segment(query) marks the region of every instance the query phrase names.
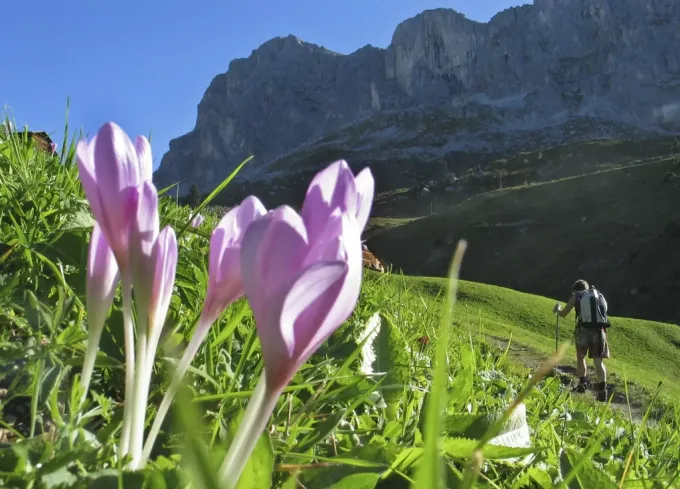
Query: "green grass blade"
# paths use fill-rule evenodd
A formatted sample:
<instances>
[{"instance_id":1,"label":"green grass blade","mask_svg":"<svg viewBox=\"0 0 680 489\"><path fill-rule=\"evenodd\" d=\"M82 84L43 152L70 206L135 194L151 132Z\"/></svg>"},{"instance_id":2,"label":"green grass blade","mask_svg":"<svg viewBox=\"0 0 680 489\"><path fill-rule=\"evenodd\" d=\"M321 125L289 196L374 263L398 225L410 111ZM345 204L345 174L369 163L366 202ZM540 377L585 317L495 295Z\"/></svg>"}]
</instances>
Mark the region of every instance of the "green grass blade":
<instances>
[{"instance_id":1,"label":"green grass blade","mask_svg":"<svg viewBox=\"0 0 680 489\"><path fill-rule=\"evenodd\" d=\"M231 174L218 185L204 200L192 213L187 221L177 235L177 239L179 240L180 236L185 232L196 215L202 210L235 178L238 173L254 156L250 156L234 169Z\"/></svg>"},{"instance_id":2,"label":"green grass blade","mask_svg":"<svg viewBox=\"0 0 680 489\"><path fill-rule=\"evenodd\" d=\"M440 455L440 438L443 422L443 410L446 404L447 393L448 367L447 355L453 308L455 304L459 273L461 264L467 245L466 241L460 241L453 258L448 275L447 292L442 313L437 341L435 369L426 413L424 439L425 445L422 460L418 467L415 478L415 483L410 486L414 489L423 488L439 489L444 487L443 473L444 475L443 465Z\"/></svg>"}]
</instances>

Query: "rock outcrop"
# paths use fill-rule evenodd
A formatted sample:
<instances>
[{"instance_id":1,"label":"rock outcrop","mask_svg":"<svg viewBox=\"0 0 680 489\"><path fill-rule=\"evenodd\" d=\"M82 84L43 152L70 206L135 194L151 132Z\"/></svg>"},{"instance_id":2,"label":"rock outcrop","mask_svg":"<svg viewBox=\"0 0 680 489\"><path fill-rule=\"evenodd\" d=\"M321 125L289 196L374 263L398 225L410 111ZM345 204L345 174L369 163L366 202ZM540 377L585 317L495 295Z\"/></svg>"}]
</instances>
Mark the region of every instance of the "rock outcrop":
<instances>
[{"instance_id":1,"label":"rock outcrop","mask_svg":"<svg viewBox=\"0 0 680 489\"><path fill-rule=\"evenodd\" d=\"M194 182L203 192L211 189L249 155L255 156L240 175L254 181L316 165L344 155L354 166L371 161L416 160L424 164L440 160L455 152L524 149L576 139L675 132L680 128L680 5L677 0L535 0L533 5L506 9L484 24L473 21L450 9L428 10L398 25L387 49L366 46L347 56L291 37L268 40L246 59L232 60L226 73L215 76L199 105L195 129L172 141L153 178L162 186L181 180L180 193L184 194Z\"/></svg>"}]
</instances>

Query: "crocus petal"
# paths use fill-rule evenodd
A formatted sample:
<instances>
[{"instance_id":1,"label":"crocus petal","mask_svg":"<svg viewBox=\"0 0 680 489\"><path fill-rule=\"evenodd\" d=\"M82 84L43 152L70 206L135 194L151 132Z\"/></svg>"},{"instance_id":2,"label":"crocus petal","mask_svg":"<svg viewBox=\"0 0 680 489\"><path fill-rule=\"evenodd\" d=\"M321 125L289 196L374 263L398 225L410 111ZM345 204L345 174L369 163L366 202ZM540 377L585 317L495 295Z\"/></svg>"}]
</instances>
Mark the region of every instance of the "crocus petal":
<instances>
[{"instance_id":1,"label":"crocus petal","mask_svg":"<svg viewBox=\"0 0 680 489\"><path fill-rule=\"evenodd\" d=\"M258 220L253 221L245 232L241 245L241 269L243 288L249 302L257 323L270 324L269 315L277 313L269 306L271 291L278 288L282 290L290 279L299 273L304 256L307 249L306 234L304 228L301 224L301 218L290 208L283 206L269 212ZM272 235L277 235L281 240L281 249L271 245ZM265 269L270 261L276 268L275 272ZM272 231L279 219L282 222L277 225L281 229ZM268 252L277 253L275 256L267 257ZM267 278L272 275L273 281L268 283Z\"/></svg>"},{"instance_id":2,"label":"crocus petal","mask_svg":"<svg viewBox=\"0 0 680 489\"><path fill-rule=\"evenodd\" d=\"M192 219L191 223L190 223L192 227L197 228L201 225L204 219L204 217L199 213Z\"/></svg>"},{"instance_id":3,"label":"crocus petal","mask_svg":"<svg viewBox=\"0 0 680 489\"><path fill-rule=\"evenodd\" d=\"M216 256L214 262L214 269L216 275L227 268L222 259L217 259L224 254L218 251L228 248L233 248L240 247L245 232L249 225L255 220L263 216L267 213L266 209L258 198L251 196L243 200L240 205L230 210L220 221L216 229L223 229L225 232L224 237L224 241L219 248L215 247ZM213 253L211 243L211 257Z\"/></svg>"},{"instance_id":4,"label":"crocus petal","mask_svg":"<svg viewBox=\"0 0 680 489\"><path fill-rule=\"evenodd\" d=\"M241 273L241 243L246 230L253 221L265 215L266 210L263 204L255 197L247 197L239 206L230 210L219 222L211 237L209 261L209 279L205 305L202 314L205 322L211 323L233 302L244 294Z\"/></svg>"},{"instance_id":5,"label":"crocus petal","mask_svg":"<svg viewBox=\"0 0 680 489\"><path fill-rule=\"evenodd\" d=\"M152 255L154 264L153 283L153 288L149 307L150 313L150 320L149 324L150 328L156 329L162 327L166 317L172 295L175 277L178 253L176 237L172 228L167 225L159 234L154 246Z\"/></svg>"},{"instance_id":6,"label":"crocus petal","mask_svg":"<svg viewBox=\"0 0 680 489\"><path fill-rule=\"evenodd\" d=\"M267 311L266 305L267 299L262 292L260 287L261 279L256 273L261 247L270 225L272 217L271 211L259 220L253 222L246 231L242 240L240 258L242 286L257 322L259 317Z\"/></svg>"},{"instance_id":7,"label":"crocus petal","mask_svg":"<svg viewBox=\"0 0 680 489\"><path fill-rule=\"evenodd\" d=\"M245 294L249 297L269 297L275 291L289 282L291 277L296 276L300 271L307 252L307 234L301 217L289 206L280 206L270 213L252 223L248 228L242 242L241 263Z\"/></svg>"},{"instance_id":8,"label":"crocus petal","mask_svg":"<svg viewBox=\"0 0 680 489\"><path fill-rule=\"evenodd\" d=\"M340 232L336 234L337 238L329 241L326 251L326 259L333 257L347 264L347 271L342 281L337 283L332 290L328 291L326 300L332 299L330 308L323 304L318 305L326 313L321 322L317 320L314 312L305 312L311 316L300 318L300 325L313 324L315 327L302 326L299 331L296 323L296 335L302 340L300 344L305 346L302 350L296 350L296 355L303 359L303 363L352 313L360 296L362 275L362 257L360 233L356 220L347 214L341 214L340 219ZM307 335L313 333L311 337Z\"/></svg>"},{"instance_id":9,"label":"crocus petal","mask_svg":"<svg viewBox=\"0 0 680 489\"><path fill-rule=\"evenodd\" d=\"M95 330L103 327L107 315L113 301L120 276L118 267L112 251L98 224L95 222L92 232L89 247L86 290L87 302L88 323L90 328Z\"/></svg>"},{"instance_id":10,"label":"crocus petal","mask_svg":"<svg viewBox=\"0 0 680 489\"><path fill-rule=\"evenodd\" d=\"M308 188L301 213L311 240L315 240L325 225L327 218L337 206L344 212L349 212L356 216L357 192L352 171L343 159L333 163L315 175Z\"/></svg>"},{"instance_id":11,"label":"crocus petal","mask_svg":"<svg viewBox=\"0 0 680 489\"><path fill-rule=\"evenodd\" d=\"M122 273L127 273L128 265L128 236L131 217L134 211L132 189L139 184L139 164L135 149L128 137L118 126L112 123L106 123L90 143L80 142L78 146L77 155L80 174L92 211L115 256Z\"/></svg>"},{"instance_id":12,"label":"crocus petal","mask_svg":"<svg viewBox=\"0 0 680 489\"><path fill-rule=\"evenodd\" d=\"M320 261L328 261L341 260L345 258L344 252L339 249L340 238L343 228L343 223L342 216L345 214L337 207L328 218L325 223L317 240L312 243L305 259L305 265L307 266Z\"/></svg>"},{"instance_id":13,"label":"crocus petal","mask_svg":"<svg viewBox=\"0 0 680 489\"><path fill-rule=\"evenodd\" d=\"M244 228L253 221L265 215L268 212L262 202L256 196L250 196L245 198L239 206L239 221L242 228Z\"/></svg>"},{"instance_id":14,"label":"crocus petal","mask_svg":"<svg viewBox=\"0 0 680 489\"><path fill-rule=\"evenodd\" d=\"M119 196L120 191L131 186L135 187L141 184L139 163L136 150L127 134L115 123L110 122L103 125L98 132L94 148L95 168L96 178L100 186L100 190L103 201L112 206Z\"/></svg>"},{"instance_id":15,"label":"crocus petal","mask_svg":"<svg viewBox=\"0 0 680 489\"><path fill-rule=\"evenodd\" d=\"M76 148L76 158L79 171L79 176L87 198L90 204L91 209L95 219L99 221L103 217L100 204L99 192L95 174L93 149L96 139L96 135L88 145L88 141L79 141Z\"/></svg>"},{"instance_id":16,"label":"crocus petal","mask_svg":"<svg viewBox=\"0 0 680 489\"><path fill-rule=\"evenodd\" d=\"M356 215L357 221L360 231L363 231L368 221L374 197L375 187L375 182L372 174L369 168L366 167L356 176L355 181L357 192L357 213Z\"/></svg>"},{"instance_id":17,"label":"crocus petal","mask_svg":"<svg viewBox=\"0 0 680 489\"><path fill-rule=\"evenodd\" d=\"M145 309L150 299L154 276L154 263L152 259L153 248L159 234L160 223L158 211L158 198L155 186L149 181L145 181L143 184L133 190L133 205L135 210L130 229L129 246L131 273L136 300L140 301L140 306Z\"/></svg>"},{"instance_id":18,"label":"crocus petal","mask_svg":"<svg viewBox=\"0 0 680 489\"><path fill-rule=\"evenodd\" d=\"M135 150L136 150L139 167L139 174L141 182L152 180L153 166L152 153L150 144L148 140L145 136L138 136L135 141Z\"/></svg>"},{"instance_id":19,"label":"crocus petal","mask_svg":"<svg viewBox=\"0 0 680 489\"><path fill-rule=\"evenodd\" d=\"M209 265L209 277L206 298L202 313L202 322L206 324L212 324L223 311L243 294L243 289L241 277L240 250L239 246L229 246L229 239L228 232L222 228L216 228L212 235L211 239Z\"/></svg>"},{"instance_id":20,"label":"crocus petal","mask_svg":"<svg viewBox=\"0 0 680 489\"><path fill-rule=\"evenodd\" d=\"M276 314L271 314L264 320L256 322L264 356L267 382L271 389L281 389L289 382L301 364L308 358L301 355L307 348L307 341L314 336L314 329L323 322L326 312L331 306L337 295L337 289L347 271L347 264L339 262L319 262L303 270L281 297L281 301L273 300L269 305Z\"/></svg>"}]
</instances>

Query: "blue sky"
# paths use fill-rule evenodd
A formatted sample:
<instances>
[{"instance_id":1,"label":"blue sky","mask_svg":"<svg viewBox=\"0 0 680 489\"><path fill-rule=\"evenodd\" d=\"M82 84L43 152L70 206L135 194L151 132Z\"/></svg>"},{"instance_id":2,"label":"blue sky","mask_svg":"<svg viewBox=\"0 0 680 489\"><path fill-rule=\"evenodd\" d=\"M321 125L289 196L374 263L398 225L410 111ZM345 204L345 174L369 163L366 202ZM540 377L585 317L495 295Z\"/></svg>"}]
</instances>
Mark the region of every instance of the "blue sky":
<instances>
[{"instance_id":1,"label":"blue sky","mask_svg":"<svg viewBox=\"0 0 680 489\"><path fill-rule=\"evenodd\" d=\"M109 2L94 0L35 0L26 4L14 0L3 7L3 68L0 77L0 103L10 108L18 127L27 124L31 130L46 130L61 144L67 95L71 100L69 120L72 128L83 128L91 137L105 121L114 121L132 136L152 133L152 146L156 168L170 140L191 130L195 122L197 105L213 77L226 71L231 59L249 56L252 50L272 37L290 34L341 53L349 53L367 44L386 48L398 23L426 9L443 7L455 9L474 20L486 21L496 13L511 6L534 2L517 0L344 0L340 1L284 0L215 1L195 0L114 0Z\"/></svg>"}]
</instances>

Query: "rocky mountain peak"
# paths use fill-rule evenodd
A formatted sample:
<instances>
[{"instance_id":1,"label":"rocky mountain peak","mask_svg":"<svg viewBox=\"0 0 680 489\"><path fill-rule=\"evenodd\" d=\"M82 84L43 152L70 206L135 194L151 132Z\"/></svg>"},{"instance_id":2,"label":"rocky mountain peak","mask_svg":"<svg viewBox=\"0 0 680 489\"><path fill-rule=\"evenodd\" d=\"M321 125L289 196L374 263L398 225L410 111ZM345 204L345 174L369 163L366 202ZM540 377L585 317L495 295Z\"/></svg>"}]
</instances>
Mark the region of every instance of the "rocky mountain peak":
<instances>
[{"instance_id":1,"label":"rocky mountain peak","mask_svg":"<svg viewBox=\"0 0 680 489\"><path fill-rule=\"evenodd\" d=\"M290 36L273 38L254 50L248 58L231 61L228 71L213 78L199 105L196 126L191 132L172 141L154 177L162 186L181 180L182 195L195 182L203 192L211 189L249 155L255 156L242 172L242 178L261 179L275 173L295 171L299 161L312 166L337 156L350 155L352 165L417 158L423 165L446 160L461 151L507 151L539 144L556 144L575 139L679 131L680 120L680 7L675 0L535 0L534 4L501 11L487 23L476 22L451 9L427 10L397 25L390 44L385 50L367 45L346 56Z\"/></svg>"}]
</instances>

